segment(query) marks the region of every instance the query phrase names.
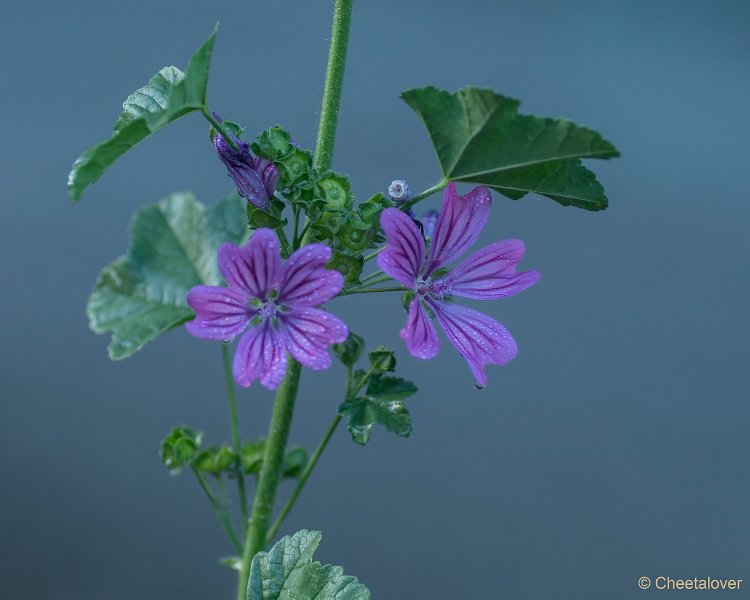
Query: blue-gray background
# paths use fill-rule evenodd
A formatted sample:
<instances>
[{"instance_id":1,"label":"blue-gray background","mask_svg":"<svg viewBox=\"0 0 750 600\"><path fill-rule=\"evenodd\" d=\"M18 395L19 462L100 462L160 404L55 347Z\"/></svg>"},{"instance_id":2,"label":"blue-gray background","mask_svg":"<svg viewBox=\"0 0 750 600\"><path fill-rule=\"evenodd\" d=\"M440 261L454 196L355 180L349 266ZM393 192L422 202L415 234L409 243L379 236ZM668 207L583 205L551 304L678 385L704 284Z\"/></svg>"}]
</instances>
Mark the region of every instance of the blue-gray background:
<instances>
[{"instance_id":1,"label":"blue-gray background","mask_svg":"<svg viewBox=\"0 0 750 600\"><path fill-rule=\"evenodd\" d=\"M438 359L425 363L407 357L398 335L404 316L395 295L339 300L330 306L371 342L397 346L403 374L418 381L422 392L409 403L416 429L408 441L377 430L369 446L358 447L340 430L284 529L317 528L326 535L318 556L360 577L378 598L638 598L638 576L750 578L748 407L748 138L748 4L743 2L357 1L334 167L350 174L361 199L403 176L418 190L438 179L437 165L421 123L397 97L402 89L431 83L451 90L469 84L488 86L524 100L522 111L565 116L600 130L621 148L622 160L591 163L609 192L611 209L591 214L533 196L516 203L498 197L482 241L521 237L529 248L523 265L542 271L542 282L520 296L484 306L512 330L521 348L518 359L504 369L489 367L490 387L475 393L468 369L446 342ZM158 442L172 425L186 422L221 443L228 435L218 347L175 330L125 362L109 362L105 339L89 332L83 308L97 272L127 248L126 225L133 210L184 188L211 202L231 189L206 140L206 123L196 115L166 129L120 160L76 207L67 203L64 179L75 156L109 132L125 96L165 64L183 65L217 20L222 22L211 75L210 106L255 131L279 121L305 146L313 145L329 34L330 2L70 2L6 3L1 10L2 170L0 237L2 272L0 359L0 595L6 598L108 599L233 598L234 575L215 561L230 551L206 501L189 475L171 478L158 462ZM340 368L305 375L291 440L312 447L323 433L340 399ZM241 427L248 438L262 434L270 412L271 394L257 387L240 394Z\"/></svg>"}]
</instances>

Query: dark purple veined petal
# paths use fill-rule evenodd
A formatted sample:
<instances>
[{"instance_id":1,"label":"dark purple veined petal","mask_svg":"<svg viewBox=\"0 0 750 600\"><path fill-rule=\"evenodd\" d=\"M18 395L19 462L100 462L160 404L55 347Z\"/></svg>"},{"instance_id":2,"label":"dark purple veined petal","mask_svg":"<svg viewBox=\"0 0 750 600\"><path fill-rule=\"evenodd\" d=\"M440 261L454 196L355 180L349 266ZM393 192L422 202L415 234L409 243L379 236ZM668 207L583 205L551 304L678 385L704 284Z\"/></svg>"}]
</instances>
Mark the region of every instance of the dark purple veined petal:
<instances>
[{"instance_id":1,"label":"dark purple veined petal","mask_svg":"<svg viewBox=\"0 0 750 600\"><path fill-rule=\"evenodd\" d=\"M400 337L406 342L407 348L411 355L423 359L429 359L434 357L439 352L439 341L436 330L426 310L422 305L419 297L415 297L410 306L406 325L400 332Z\"/></svg>"},{"instance_id":2,"label":"dark purple veined petal","mask_svg":"<svg viewBox=\"0 0 750 600\"><path fill-rule=\"evenodd\" d=\"M451 303L429 300L430 305L447 337L467 362L479 386L485 386L487 382L483 367L487 364L503 365L514 359L517 353L517 345L510 333L499 323L487 315L478 311Z\"/></svg>"},{"instance_id":3,"label":"dark purple veined petal","mask_svg":"<svg viewBox=\"0 0 750 600\"><path fill-rule=\"evenodd\" d=\"M234 338L242 332L257 311L248 305L245 296L241 292L228 288L202 285L193 287L187 294L187 303L196 313L195 319L185 324L188 331L194 336L200 338L228 341Z\"/></svg>"},{"instance_id":4,"label":"dark purple veined petal","mask_svg":"<svg viewBox=\"0 0 750 600\"><path fill-rule=\"evenodd\" d=\"M348 328L340 319L329 313L315 308L306 307L278 314L279 333L288 352L299 362L303 365L314 370L327 369L331 364L331 358L327 350L329 345L342 342L348 337Z\"/></svg>"},{"instance_id":5,"label":"dark purple veined petal","mask_svg":"<svg viewBox=\"0 0 750 600\"><path fill-rule=\"evenodd\" d=\"M283 276L280 283L277 303L290 307L315 307L329 300L340 292L344 284L344 277L337 271L325 268L326 263L330 260L332 253L331 248L324 244L317 243L305 246L294 252L285 263L283 269Z\"/></svg>"},{"instance_id":6,"label":"dark purple veined petal","mask_svg":"<svg viewBox=\"0 0 750 600\"><path fill-rule=\"evenodd\" d=\"M466 251L476 240L486 224L491 206L491 193L486 187L480 186L474 188L467 194L463 196L457 195L454 183L450 183L446 188L442 208L433 232L427 261L423 275L428 276L433 272L453 261Z\"/></svg>"},{"instance_id":7,"label":"dark purple veined petal","mask_svg":"<svg viewBox=\"0 0 750 600\"><path fill-rule=\"evenodd\" d=\"M255 379L259 379L261 384L268 389L275 389L281 382L285 374L287 359L283 343L279 335L267 321L260 325L250 328L240 339L235 352L233 364L233 374L236 381L241 387L249 387Z\"/></svg>"},{"instance_id":8,"label":"dark purple veined petal","mask_svg":"<svg viewBox=\"0 0 750 600\"><path fill-rule=\"evenodd\" d=\"M421 268L424 260L425 245L424 240L417 226L411 218L398 209L392 208L387 208L381 213L380 222L386 237L387 247L377 257L378 265L384 272L410 289L414 289Z\"/></svg>"},{"instance_id":9,"label":"dark purple veined petal","mask_svg":"<svg viewBox=\"0 0 750 600\"><path fill-rule=\"evenodd\" d=\"M269 229L263 228L257 230L247 244L241 248L228 243L222 245L219 249L217 257L219 268L229 286L243 293L249 298L265 299L266 295L277 286L282 275L282 270L278 239L273 231Z\"/></svg>"},{"instance_id":10,"label":"dark purple veined petal","mask_svg":"<svg viewBox=\"0 0 750 600\"><path fill-rule=\"evenodd\" d=\"M267 197L269 200L273 197L276 190L276 186L280 175L278 168L269 160L257 157L255 159L255 169L261 176Z\"/></svg>"},{"instance_id":11,"label":"dark purple veined petal","mask_svg":"<svg viewBox=\"0 0 750 600\"><path fill-rule=\"evenodd\" d=\"M238 164L227 168L227 172L235 184L240 195L256 208L264 210L268 209L270 202L264 181L260 173L253 168L243 164Z\"/></svg>"},{"instance_id":12,"label":"dark purple veined petal","mask_svg":"<svg viewBox=\"0 0 750 600\"><path fill-rule=\"evenodd\" d=\"M525 248L521 240L503 240L486 246L470 256L441 280L447 286L444 293L477 299L496 299L517 294L531 286L541 278L537 271L516 272L516 266L523 256Z\"/></svg>"}]
</instances>

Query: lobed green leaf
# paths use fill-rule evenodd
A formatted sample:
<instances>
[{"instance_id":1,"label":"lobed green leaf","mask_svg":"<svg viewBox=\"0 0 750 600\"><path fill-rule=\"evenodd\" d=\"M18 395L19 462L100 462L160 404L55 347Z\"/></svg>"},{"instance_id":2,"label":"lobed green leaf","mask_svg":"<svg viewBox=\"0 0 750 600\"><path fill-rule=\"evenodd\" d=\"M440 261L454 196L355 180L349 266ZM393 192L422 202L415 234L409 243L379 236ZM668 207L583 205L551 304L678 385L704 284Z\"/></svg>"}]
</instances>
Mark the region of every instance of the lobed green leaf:
<instances>
[{"instance_id":1,"label":"lobed green leaf","mask_svg":"<svg viewBox=\"0 0 750 600\"><path fill-rule=\"evenodd\" d=\"M260 552L253 558L248 585L247 600L370 600L370 591L354 577L345 575L341 567L321 564L313 560L313 555L322 538L321 532L302 530L293 535L283 537L267 552Z\"/></svg>"},{"instance_id":2,"label":"lobed green leaf","mask_svg":"<svg viewBox=\"0 0 750 600\"><path fill-rule=\"evenodd\" d=\"M191 58L185 73L172 66L164 68L151 78L147 85L137 90L125 100L122 111L115 124L112 136L87 150L75 161L68 179L68 192L72 201L78 201L88 186L95 182L117 159L135 145L164 126L193 111L203 109L205 105L208 76L216 29L212 33Z\"/></svg>"},{"instance_id":3,"label":"lobed green leaf","mask_svg":"<svg viewBox=\"0 0 750 600\"><path fill-rule=\"evenodd\" d=\"M401 96L424 122L433 143L445 180L483 184L514 200L532 192L546 196L560 203L590 210L606 209L608 201L603 189L592 172L584 167L578 159L587 158L607 159L619 156L618 150L598 133L567 120L518 114L519 101L482 88L468 87L451 93L431 86L404 91Z\"/></svg>"},{"instance_id":4,"label":"lobed green leaf","mask_svg":"<svg viewBox=\"0 0 750 600\"><path fill-rule=\"evenodd\" d=\"M126 255L117 259L100 273L88 303L87 310L91 329L97 333L113 333L108 350L111 359L121 359L130 356L154 338L192 318L193 312L186 303L187 292L195 285L219 285L223 282L216 260L217 249L222 242L242 243L249 235L244 221L246 201L234 194L207 208L188 193L174 193L157 204L137 210L130 225L131 243Z\"/></svg>"}]
</instances>

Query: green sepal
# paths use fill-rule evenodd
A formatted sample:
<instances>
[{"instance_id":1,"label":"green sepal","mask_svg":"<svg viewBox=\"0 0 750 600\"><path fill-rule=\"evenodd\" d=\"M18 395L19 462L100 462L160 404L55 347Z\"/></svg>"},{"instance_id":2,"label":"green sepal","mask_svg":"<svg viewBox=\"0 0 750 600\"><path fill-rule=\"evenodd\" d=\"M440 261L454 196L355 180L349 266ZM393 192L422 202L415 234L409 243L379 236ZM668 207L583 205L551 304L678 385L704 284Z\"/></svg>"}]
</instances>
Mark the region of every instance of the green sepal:
<instances>
[{"instance_id":1,"label":"green sepal","mask_svg":"<svg viewBox=\"0 0 750 600\"><path fill-rule=\"evenodd\" d=\"M270 202L268 210L257 208L248 202L246 209L249 229L254 230L260 228L267 228L276 229L285 226L289 221L281 216L285 207L285 203L277 198L272 198Z\"/></svg>"},{"instance_id":2,"label":"green sepal","mask_svg":"<svg viewBox=\"0 0 750 600\"><path fill-rule=\"evenodd\" d=\"M390 372L395 371L396 365L396 361L395 352L382 345L380 345L368 354L371 370L377 372Z\"/></svg>"},{"instance_id":3,"label":"green sepal","mask_svg":"<svg viewBox=\"0 0 750 600\"><path fill-rule=\"evenodd\" d=\"M292 153L285 158L274 161L280 173L279 187L283 189L287 187L299 184L309 179L312 171L312 152L294 147Z\"/></svg>"},{"instance_id":4,"label":"green sepal","mask_svg":"<svg viewBox=\"0 0 750 600\"><path fill-rule=\"evenodd\" d=\"M201 444L203 432L196 431L186 426L177 426L172 429L165 439L161 442L160 453L161 461L173 474L177 474L183 466L190 464L197 454Z\"/></svg>"},{"instance_id":5,"label":"green sepal","mask_svg":"<svg viewBox=\"0 0 750 600\"><path fill-rule=\"evenodd\" d=\"M341 567L321 564L313 560L313 555L322 538L321 532L302 530L293 535L283 537L266 552L260 552L252 559L246 600L370 600L370 591L354 577L345 575Z\"/></svg>"},{"instance_id":6,"label":"green sepal","mask_svg":"<svg viewBox=\"0 0 750 600\"><path fill-rule=\"evenodd\" d=\"M337 251L327 264L327 268L339 271L344 276L345 284L348 285L359 283L359 279L364 266L364 259L361 255L355 256Z\"/></svg>"},{"instance_id":7,"label":"green sepal","mask_svg":"<svg viewBox=\"0 0 750 600\"><path fill-rule=\"evenodd\" d=\"M148 84L131 94L124 102L123 109L116 122L112 136L87 150L76 160L69 175L67 184L70 200L77 202L89 185L93 183L122 155L139 142L168 124L194 111L204 109L209 69L216 32L216 27L209 37L192 56L185 73L172 66L164 68L151 78Z\"/></svg>"},{"instance_id":8,"label":"green sepal","mask_svg":"<svg viewBox=\"0 0 750 600\"><path fill-rule=\"evenodd\" d=\"M195 458L193 462L195 468L199 471L217 476L226 471L233 471L236 464L237 457L233 448L227 445L221 446L212 446L200 452Z\"/></svg>"},{"instance_id":9,"label":"green sepal","mask_svg":"<svg viewBox=\"0 0 750 600\"><path fill-rule=\"evenodd\" d=\"M244 474L251 474L258 475L262 468L265 451L266 439L261 437L254 442L248 442L243 445L240 454L240 466ZM292 447L286 454L284 458L282 470L282 477L287 478L297 478L307 464L308 460L308 453L306 449L301 447Z\"/></svg>"},{"instance_id":10,"label":"green sepal","mask_svg":"<svg viewBox=\"0 0 750 600\"><path fill-rule=\"evenodd\" d=\"M385 208L396 206L381 193L377 193L371 198L364 202L359 204L357 208L362 221L379 230L380 215Z\"/></svg>"},{"instance_id":11,"label":"green sepal","mask_svg":"<svg viewBox=\"0 0 750 600\"><path fill-rule=\"evenodd\" d=\"M342 364L350 367L357 363L363 352L365 347L365 340L360 336L350 331L348 336L344 342L331 345L332 351Z\"/></svg>"},{"instance_id":12,"label":"green sepal","mask_svg":"<svg viewBox=\"0 0 750 600\"><path fill-rule=\"evenodd\" d=\"M590 158L607 159L619 156L618 150L598 133L567 120L518 114L519 101L482 88L467 87L452 93L431 86L405 91L401 96L423 121L432 140L445 180L483 184L516 201L531 191L550 198L561 204L592 210L606 209L608 201L603 189L592 172L582 166L580 159Z\"/></svg>"},{"instance_id":13,"label":"green sepal","mask_svg":"<svg viewBox=\"0 0 750 600\"><path fill-rule=\"evenodd\" d=\"M245 131L243 127L237 123L224 119L221 125L224 129L230 133L234 134L237 138L241 138ZM209 139L212 144L217 134L221 134L213 125L209 125Z\"/></svg>"},{"instance_id":14,"label":"green sepal","mask_svg":"<svg viewBox=\"0 0 750 600\"><path fill-rule=\"evenodd\" d=\"M330 172L323 177L317 180L317 184L320 186L326 209L348 209L352 207L354 198L351 192L351 185L348 176L340 173Z\"/></svg>"},{"instance_id":15,"label":"green sepal","mask_svg":"<svg viewBox=\"0 0 750 600\"><path fill-rule=\"evenodd\" d=\"M295 147L291 140L291 134L278 124L277 125L266 129L257 136L255 141L251 144L251 148L254 154L268 160L275 162L280 161L290 156L294 152Z\"/></svg>"},{"instance_id":16,"label":"green sepal","mask_svg":"<svg viewBox=\"0 0 750 600\"><path fill-rule=\"evenodd\" d=\"M344 248L353 253L360 252L374 245L375 238L373 229L370 225L360 220L353 215L350 215L337 234L337 239Z\"/></svg>"}]
</instances>

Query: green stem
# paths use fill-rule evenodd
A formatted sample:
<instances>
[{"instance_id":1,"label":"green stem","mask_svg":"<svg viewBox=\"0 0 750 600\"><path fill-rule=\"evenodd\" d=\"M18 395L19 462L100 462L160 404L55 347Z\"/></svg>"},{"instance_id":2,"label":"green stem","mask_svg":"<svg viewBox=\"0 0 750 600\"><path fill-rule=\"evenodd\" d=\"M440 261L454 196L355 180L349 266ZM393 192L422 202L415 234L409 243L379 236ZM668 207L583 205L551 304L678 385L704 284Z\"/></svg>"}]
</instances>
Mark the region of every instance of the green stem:
<instances>
[{"instance_id":1,"label":"green stem","mask_svg":"<svg viewBox=\"0 0 750 600\"><path fill-rule=\"evenodd\" d=\"M363 285L368 283L372 280L382 276L383 274L383 270L379 270L374 272L362 279L360 283Z\"/></svg>"},{"instance_id":2,"label":"green stem","mask_svg":"<svg viewBox=\"0 0 750 600\"><path fill-rule=\"evenodd\" d=\"M205 104L201 109L201 113L209 122L222 136L232 148L232 149L239 152L239 148L233 137L227 132L225 127L220 123L219 123Z\"/></svg>"},{"instance_id":3,"label":"green stem","mask_svg":"<svg viewBox=\"0 0 750 600\"><path fill-rule=\"evenodd\" d=\"M331 423L323 438L314 452L301 475L299 480L295 488L276 519L270 528L267 535L266 544L270 545L284 521L295 504L309 477L321 456L342 418L338 413Z\"/></svg>"},{"instance_id":4,"label":"green stem","mask_svg":"<svg viewBox=\"0 0 750 600\"><path fill-rule=\"evenodd\" d=\"M217 500L209 485L206 481L202 473L193 465L192 470L202 489L206 495L231 542L236 551L239 552L242 550L242 545L233 529L232 525L225 507Z\"/></svg>"},{"instance_id":5,"label":"green stem","mask_svg":"<svg viewBox=\"0 0 750 600\"><path fill-rule=\"evenodd\" d=\"M265 547L272 512L278 486L301 373L301 365L289 356L286 374L277 391L264 454L264 459L258 479L253 506L250 527L245 539L238 585L237 600L245 600L250 568L253 557ZM341 97L351 18L353 0L335 0L332 32L315 156L314 167L320 172L327 171L331 167ZM309 220L301 237L301 245L308 243Z\"/></svg>"},{"instance_id":6,"label":"green stem","mask_svg":"<svg viewBox=\"0 0 750 600\"><path fill-rule=\"evenodd\" d=\"M314 167L321 173L331 168L334 145L341 99L351 20L353 0L335 0L332 30L319 126L315 154Z\"/></svg>"},{"instance_id":7,"label":"green stem","mask_svg":"<svg viewBox=\"0 0 750 600\"><path fill-rule=\"evenodd\" d=\"M448 180L444 178L437 184L420 193L415 196L401 207L401 210L406 211L417 203L426 198L432 195L445 188L448 184Z\"/></svg>"},{"instance_id":8,"label":"green stem","mask_svg":"<svg viewBox=\"0 0 750 600\"><path fill-rule=\"evenodd\" d=\"M300 246L299 225L300 209L298 205L293 205L293 240L292 242L293 246L293 250L297 250Z\"/></svg>"},{"instance_id":9,"label":"green stem","mask_svg":"<svg viewBox=\"0 0 750 600\"><path fill-rule=\"evenodd\" d=\"M354 294L358 294L371 293L408 291L406 287L399 287L372 288L361 289L344 290L335 297L340 297L349 295Z\"/></svg>"},{"instance_id":10,"label":"green stem","mask_svg":"<svg viewBox=\"0 0 750 600\"><path fill-rule=\"evenodd\" d=\"M241 518L242 518L241 529L244 537L246 533L249 519L244 475L242 471L240 460L241 452L241 443L236 406L235 388L232 371L232 362L228 344L222 343L222 355L229 410L232 443L236 453L238 463L235 474L237 478Z\"/></svg>"},{"instance_id":11,"label":"green stem","mask_svg":"<svg viewBox=\"0 0 750 600\"><path fill-rule=\"evenodd\" d=\"M373 259L374 258L388 246L384 246L364 257L363 261L366 262Z\"/></svg>"},{"instance_id":12,"label":"green stem","mask_svg":"<svg viewBox=\"0 0 750 600\"><path fill-rule=\"evenodd\" d=\"M281 473L301 372L301 365L289 356L286 374L277 391L261 469L255 494L249 531L245 538L237 599L245 600L247 585L252 558L265 548L267 535Z\"/></svg>"}]
</instances>

